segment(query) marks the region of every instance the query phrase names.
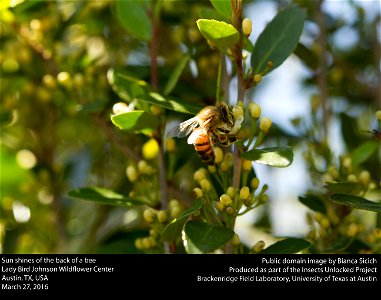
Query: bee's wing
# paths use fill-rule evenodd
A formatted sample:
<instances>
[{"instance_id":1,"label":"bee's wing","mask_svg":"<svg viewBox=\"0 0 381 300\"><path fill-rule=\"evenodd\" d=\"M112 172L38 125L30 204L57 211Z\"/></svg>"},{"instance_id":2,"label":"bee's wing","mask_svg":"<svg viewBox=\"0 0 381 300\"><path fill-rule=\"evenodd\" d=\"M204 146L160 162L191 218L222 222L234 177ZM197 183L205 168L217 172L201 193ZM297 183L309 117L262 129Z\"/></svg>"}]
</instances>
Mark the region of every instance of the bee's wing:
<instances>
[{"instance_id":1,"label":"bee's wing","mask_svg":"<svg viewBox=\"0 0 381 300\"><path fill-rule=\"evenodd\" d=\"M169 131L168 132L166 135L167 138L173 137L177 137L182 138L190 134L193 130L199 126L199 124L196 117L194 117L181 123L177 126Z\"/></svg>"}]
</instances>

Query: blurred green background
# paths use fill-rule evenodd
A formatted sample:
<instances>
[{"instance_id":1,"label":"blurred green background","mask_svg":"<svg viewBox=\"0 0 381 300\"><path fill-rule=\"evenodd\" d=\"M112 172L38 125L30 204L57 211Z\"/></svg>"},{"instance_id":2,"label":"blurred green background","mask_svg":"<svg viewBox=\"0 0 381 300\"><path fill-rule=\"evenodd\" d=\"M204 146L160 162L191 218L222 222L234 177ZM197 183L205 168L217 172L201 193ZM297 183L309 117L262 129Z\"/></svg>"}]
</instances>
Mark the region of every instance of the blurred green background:
<instances>
[{"instance_id":1,"label":"blurred green background","mask_svg":"<svg viewBox=\"0 0 381 300\"><path fill-rule=\"evenodd\" d=\"M0 253L135 253L134 239L147 234L147 226L140 216L141 208L127 208L107 206L70 198L66 193L75 188L85 186L102 186L127 195L131 189L125 171L127 165L140 157L142 145L148 141L147 137L118 131L110 122L113 104L120 101L108 83L107 72L110 68L123 68L137 77L149 80L150 74L149 51L145 40L125 30L123 15L117 8L115 1L13 1L2 0L0 8L0 76L1 83L0 186ZM306 223L301 221L287 232L278 229L291 221L273 214L277 203L297 220L304 220L306 212L297 201L297 195L315 185L312 172L307 168L302 153L311 150L310 145L326 136L331 142L331 149L335 155L350 152L363 142L374 138L372 134L363 132L378 127L373 113L381 107L380 76L380 10L378 1L307 1L299 0L294 2L307 10L308 15L301 41L289 62L267 77L255 92L247 95L247 103L253 99L262 105L264 112L271 117L275 125L266 143L292 145L298 153L294 169L270 172L261 168L256 171L270 184L271 206L241 223L249 229L240 229L248 245L265 235L294 234L299 236L308 232ZM214 104L219 57L218 51L211 49L198 32L195 21L199 18L211 15L212 7L208 1L163 1L159 45L159 86L164 85L172 70L185 52L191 54L191 59L173 93L178 98L201 105ZM250 38L254 40L279 9L288 5L292 1L245 1L244 14L253 20L253 33ZM201 165L192 149L183 141L176 144L183 149L182 165L190 179L183 182L184 193L190 192L193 171ZM379 185L381 173L379 147L377 155L363 165ZM328 105L328 116L314 107L323 88ZM323 75L318 61L322 50L327 55ZM184 116L166 112L168 118L183 120ZM323 41L319 39L320 28L324 28L325 36ZM231 82L231 89L235 90L235 82Z\"/></svg>"}]
</instances>

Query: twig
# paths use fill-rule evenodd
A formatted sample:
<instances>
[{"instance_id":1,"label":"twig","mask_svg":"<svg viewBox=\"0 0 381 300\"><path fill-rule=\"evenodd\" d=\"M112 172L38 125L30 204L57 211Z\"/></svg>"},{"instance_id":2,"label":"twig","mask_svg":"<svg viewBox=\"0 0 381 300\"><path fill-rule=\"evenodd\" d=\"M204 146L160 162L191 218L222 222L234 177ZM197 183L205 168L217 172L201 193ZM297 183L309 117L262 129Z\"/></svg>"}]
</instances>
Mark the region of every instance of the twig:
<instances>
[{"instance_id":1,"label":"twig","mask_svg":"<svg viewBox=\"0 0 381 300\"><path fill-rule=\"evenodd\" d=\"M323 114L323 139L326 143L328 139L328 128L330 116L330 111L327 100L328 96L327 75L327 59L326 52L327 44L326 39L325 26L324 15L321 8L323 0L319 0L315 2L316 4L316 17L317 23L319 27L319 39L318 37L319 45L319 61L320 71L317 78L318 82L320 96L320 100Z\"/></svg>"},{"instance_id":2,"label":"twig","mask_svg":"<svg viewBox=\"0 0 381 300\"><path fill-rule=\"evenodd\" d=\"M237 75L237 101L243 101L245 95L246 89L246 85L244 81L243 67L242 52L242 38L240 38L238 42L235 46L233 50L233 54L235 62ZM232 0L232 12L233 10L232 19L232 23L235 28L241 33L242 21L242 2L239 0ZM239 150L237 146L234 147L234 159L233 182L233 187L238 190L240 183L241 171L241 167L242 161L239 155L240 155Z\"/></svg>"}]
</instances>

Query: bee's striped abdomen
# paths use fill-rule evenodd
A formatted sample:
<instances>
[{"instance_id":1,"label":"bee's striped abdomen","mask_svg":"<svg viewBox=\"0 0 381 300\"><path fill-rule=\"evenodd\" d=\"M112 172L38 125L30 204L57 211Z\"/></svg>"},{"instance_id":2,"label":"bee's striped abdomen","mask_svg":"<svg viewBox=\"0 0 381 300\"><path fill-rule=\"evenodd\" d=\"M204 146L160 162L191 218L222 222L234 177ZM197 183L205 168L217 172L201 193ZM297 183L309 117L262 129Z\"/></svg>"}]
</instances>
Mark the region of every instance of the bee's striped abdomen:
<instances>
[{"instance_id":1,"label":"bee's striped abdomen","mask_svg":"<svg viewBox=\"0 0 381 300\"><path fill-rule=\"evenodd\" d=\"M195 149L198 155L202 161L209 165L214 165L215 155L210 141L209 136L205 135L201 135L195 140L194 145Z\"/></svg>"}]
</instances>

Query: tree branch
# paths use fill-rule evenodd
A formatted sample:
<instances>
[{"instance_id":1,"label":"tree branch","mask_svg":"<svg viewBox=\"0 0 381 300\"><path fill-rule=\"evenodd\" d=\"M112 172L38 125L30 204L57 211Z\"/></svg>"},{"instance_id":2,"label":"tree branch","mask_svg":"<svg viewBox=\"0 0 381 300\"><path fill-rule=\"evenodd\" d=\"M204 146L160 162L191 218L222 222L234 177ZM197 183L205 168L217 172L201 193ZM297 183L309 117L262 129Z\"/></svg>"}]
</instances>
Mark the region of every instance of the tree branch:
<instances>
[{"instance_id":1,"label":"tree branch","mask_svg":"<svg viewBox=\"0 0 381 300\"><path fill-rule=\"evenodd\" d=\"M323 0L319 0L315 2L316 4L316 20L319 27L319 35L318 39L319 43L319 65L318 84L320 96L320 101L322 109L323 115L323 135L324 142L328 142L328 128L330 116L330 109L328 105L328 96L327 73L327 58L326 54L327 44L326 39L325 26L324 15L322 11L322 6Z\"/></svg>"}]
</instances>

